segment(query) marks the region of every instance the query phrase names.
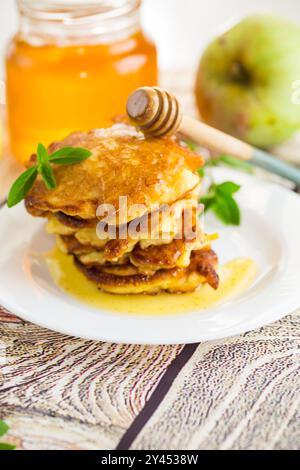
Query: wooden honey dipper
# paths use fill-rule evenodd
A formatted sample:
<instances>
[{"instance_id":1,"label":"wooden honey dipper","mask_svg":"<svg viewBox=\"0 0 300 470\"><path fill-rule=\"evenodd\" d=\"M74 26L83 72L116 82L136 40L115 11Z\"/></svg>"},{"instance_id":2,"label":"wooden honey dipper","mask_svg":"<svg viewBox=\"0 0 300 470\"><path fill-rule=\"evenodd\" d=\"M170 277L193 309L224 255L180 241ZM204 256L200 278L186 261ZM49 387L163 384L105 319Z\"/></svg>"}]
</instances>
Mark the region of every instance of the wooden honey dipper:
<instances>
[{"instance_id":1,"label":"wooden honey dipper","mask_svg":"<svg viewBox=\"0 0 300 470\"><path fill-rule=\"evenodd\" d=\"M246 160L253 164L290 180L300 186L300 170L293 166L280 160L271 154L254 147L242 141L197 120L183 115L181 109L180 105L176 98L166 90L156 87L143 87L138 89L128 98L127 105L127 113L132 123L148 137L161 137L167 135L172 135L179 132L196 143L211 150L231 155L243 160Z\"/></svg>"}]
</instances>

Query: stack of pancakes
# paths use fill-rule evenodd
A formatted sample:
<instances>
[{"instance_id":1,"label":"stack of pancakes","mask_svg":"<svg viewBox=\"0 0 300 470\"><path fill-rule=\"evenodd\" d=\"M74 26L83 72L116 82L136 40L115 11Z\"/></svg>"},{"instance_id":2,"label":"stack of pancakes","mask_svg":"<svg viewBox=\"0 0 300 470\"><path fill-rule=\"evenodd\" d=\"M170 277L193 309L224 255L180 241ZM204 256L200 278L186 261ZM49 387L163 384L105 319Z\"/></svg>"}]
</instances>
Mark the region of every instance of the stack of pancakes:
<instances>
[{"instance_id":1,"label":"stack of pancakes","mask_svg":"<svg viewBox=\"0 0 300 470\"><path fill-rule=\"evenodd\" d=\"M25 201L28 212L34 216L48 218L48 232L56 235L59 248L73 257L78 269L102 290L117 294L157 293L163 291L180 293L192 291L207 281L213 288L218 288L218 276L216 272L217 258L199 224L199 208L198 203L200 179L197 171L203 164L203 159L174 138L147 139L133 127L123 124L117 124L108 129L93 130L87 133L75 133L65 139L50 146L49 153L64 147L81 147L91 150L92 156L84 162L74 165L56 165L52 167L58 184L54 190L47 189L43 181L38 179ZM30 161L33 165L37 158L33 156ZM125 197L127 210L123 209Z\"/></svg>"}]
</instances>

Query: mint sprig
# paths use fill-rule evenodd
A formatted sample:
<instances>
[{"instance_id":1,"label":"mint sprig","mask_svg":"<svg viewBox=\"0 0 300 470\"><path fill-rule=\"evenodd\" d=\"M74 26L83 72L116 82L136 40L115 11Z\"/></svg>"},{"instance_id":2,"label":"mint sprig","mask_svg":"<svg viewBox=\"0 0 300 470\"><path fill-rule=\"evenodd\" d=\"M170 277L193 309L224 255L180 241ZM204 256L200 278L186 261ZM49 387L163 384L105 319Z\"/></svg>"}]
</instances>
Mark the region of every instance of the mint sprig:
<instances>
[{"instance_id":1,"label":"mint sprig","mask_svg":"<svg viewBox=\"0 0 300 470\"><path fill-rule=\"evenodd\" d=\"M3 437L8 432L9 428L5 422L1 420L0 421L0 437ZM11 445L12 444L2 443L0 441L0 450L14 450L15 448L15 446Z\"/></svg>"},{"instance_id":2,"label":"mint sprig","mask_svg":"<svg viewBox=\"0 0 300 470\"><path fill-rule=\"evenodd\" d=\"M217 160L219 162L236 169L251 174L254 172L254 168L251 164L244 160L239 159L230 155L228 155L224 154L224 155L219 156Z\"/></svg>"},{"instance_id":3,"label":"mint sprig","mask_svg":"<svg viewBox=\"0 0 300 470\"><path fill-rule=\"evenodd\" d=\"M223 154L216 157L212 157L208 158L203 167L198 169L198 173L201 178L208 176L212 181L206 194L201 197L200 201L205 207L205 211L212 210L220 220L227 225L240 225L241 219L241 212L237 202L234 197L234 195L241 187L235 183L230 181L220 184L215 184L211 171L209 171L211 167L223 166L225 165L247 173L254 173L254 167L246 161L239 159L231 155ZM197 151L198 147L194 142L188 141L184 142L191 151Z\"/></svg>"},{"instance_id":4,"label":"mint sprig","mask_svg":"<svg viewBox=\"0 0 300 470\"><path fill-rule=\"evenodd\" d=\"M207 193L199 200L205 207L205 211L211 210L215 213L217 217L221 220L227 225L240 225L241 218L239 206L233 196L240 188L240 186L230 181L229 181L219 184L212 183Z\"/></svg>"},{"instance_id":5,"label":"mint sprig","mask_svg":"<svg viewBox=\"0 0 300 470\"><path fill-rule=\"evenodd\" d=\"M89 158L92 154L89 150L83 148L65 147L49 155L45 146L40 143L37 148L37 164L31 167L19 176L12 186L9 193L7 205L10 208L16 205L23 200L32 188L38 175L40 174L45 184L48 189L54 189L57 185L52 166L52 164L57 164L68 165L77 164Z\"/></svg>"}]
</instances>

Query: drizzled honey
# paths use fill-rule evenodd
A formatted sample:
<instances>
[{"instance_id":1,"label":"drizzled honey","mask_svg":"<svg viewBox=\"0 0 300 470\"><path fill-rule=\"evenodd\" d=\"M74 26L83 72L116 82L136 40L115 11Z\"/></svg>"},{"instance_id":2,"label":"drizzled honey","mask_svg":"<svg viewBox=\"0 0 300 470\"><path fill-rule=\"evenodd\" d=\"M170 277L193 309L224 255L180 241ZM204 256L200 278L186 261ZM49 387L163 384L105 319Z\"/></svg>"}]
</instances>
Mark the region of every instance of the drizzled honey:
<instances>
[{"instance_id":1,"label":"drizzled honey","mask_svg":"<svg viewBox=\"0 0 300 470\"><path fill-rule=\"evenodd\" d=\"M110 125L112 116L124 114L127 97L137 87L145 85L155 85L157 81L157 65L156 48L145 36L138 26L131 21L128 29L119 34L111 33L103 39L102 35L91 38L89 36L77 37L78 23L72 28L72 35L67 30L68 38L60 36L63 25L56 24L57 29L44 37L46 25L38 35L35 30L31 32L32 24L27 18L26 33L19 32L9 46L7 57L7 92L8 118L11 152L20 162L24 162L34 152L38 142L42 142L46 145L67 135L75 130L83 130ZM105 27L112 28L113 22ZM43 34L42 39L39 34Z\"/></svg>"},{"instance_id":2,"label":"drizzled honey","mask_svg":"<svg viewBox=\"0 0 300 470\"><path fill-rule=\"evenodd\" d=\"M113 313L121 313L129 315L163 316L205 311L214 306L219 305L243 294L253 283L257 273L257 265L252 259L244 258L235 259L220 267L219 271L220 279L220 287L215 291L207 284L203 286L196 292L185 294L178 294L140 295L114 295L102 292L75 267L72 256L65 254L57 248L46 255L46 261L51 275L55 284L67 294L77 300L84 305Z\"/></svg>"}]
</instances>

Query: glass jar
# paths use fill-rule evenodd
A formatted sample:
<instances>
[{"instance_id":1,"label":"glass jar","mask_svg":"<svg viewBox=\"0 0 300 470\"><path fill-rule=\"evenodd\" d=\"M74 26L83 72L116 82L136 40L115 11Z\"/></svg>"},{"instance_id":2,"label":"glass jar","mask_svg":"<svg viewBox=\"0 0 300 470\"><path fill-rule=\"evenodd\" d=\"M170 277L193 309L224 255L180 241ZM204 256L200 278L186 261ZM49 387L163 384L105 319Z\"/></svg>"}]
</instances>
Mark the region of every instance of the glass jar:
<instances>
[{"instance_id":1,"label":"glass jar","mask_svg":"<svg viewBox=\"0 0 300 470\"><path fill-rule=\"evenodd\" d=\"M152 86L157 84L157 59L155 46L145 37L140 25L140 0L18 0L20 16L20 29L8 47L6 64L8 121L11 152L20 162L24 162L35 151L38 141L46 145L65 136L74 131L109 126L113 116L124 113L127 97L137 87L146 85Z\"/></svg>"}]
</instances>

